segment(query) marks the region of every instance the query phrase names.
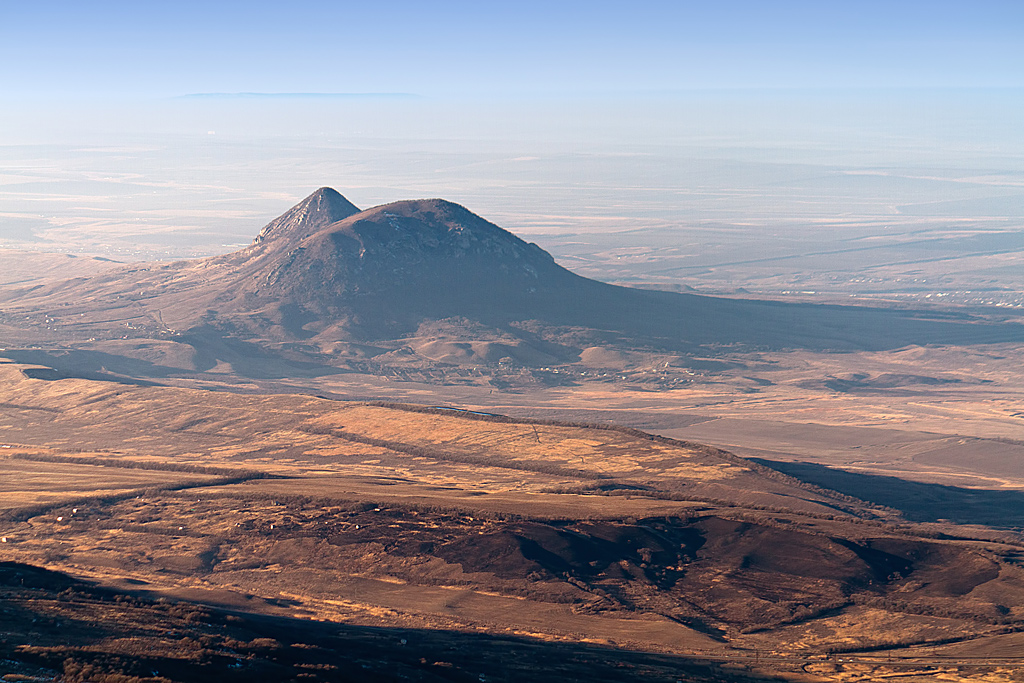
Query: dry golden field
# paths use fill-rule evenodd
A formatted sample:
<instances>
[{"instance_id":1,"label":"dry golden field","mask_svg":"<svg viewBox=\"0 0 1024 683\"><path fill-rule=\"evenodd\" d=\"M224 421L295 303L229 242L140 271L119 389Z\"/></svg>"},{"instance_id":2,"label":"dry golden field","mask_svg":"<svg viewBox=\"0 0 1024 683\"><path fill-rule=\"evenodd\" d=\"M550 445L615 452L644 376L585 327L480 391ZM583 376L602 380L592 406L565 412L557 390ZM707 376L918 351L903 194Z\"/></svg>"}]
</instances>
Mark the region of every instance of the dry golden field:
<instances>
[{"instance_id":1,"label":"dry golden field","mask_svg":"<svg viewBox=\"0 0 1024 683\"><path fill-rule=\"evenodd\" d=\"M524 637L555 644L584 643L702 658L730 678L767 672L797 680L848 680L940 671L947 680L1012 680L1014 632L1024 626L1024 554L1005 529L919 521L904 511L831 490L717 449L628 429L566 421L511 419L489 413L289 395L250 394L72 379L31 379L20 365L0 365L0 473L2 560L48 568L147 600L161 598L276 618L312 619L351 626Z\"/></svg>"}]
</instances>

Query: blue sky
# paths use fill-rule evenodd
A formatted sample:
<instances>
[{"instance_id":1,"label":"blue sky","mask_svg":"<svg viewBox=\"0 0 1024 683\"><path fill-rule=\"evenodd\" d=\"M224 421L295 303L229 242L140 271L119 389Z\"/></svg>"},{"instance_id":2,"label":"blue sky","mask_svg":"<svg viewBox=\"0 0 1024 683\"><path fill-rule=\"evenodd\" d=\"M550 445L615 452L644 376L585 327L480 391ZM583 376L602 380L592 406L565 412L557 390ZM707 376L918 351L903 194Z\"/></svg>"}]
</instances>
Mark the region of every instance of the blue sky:
<instances>
[{"instance_id":1,"label":"blue sky","mask_svg":"<svg viewBox=\"0 0 1024 683\"><path fill-rule=\"evenodd\" d=\"M1024 1L835 1L601 2L458 2L146 2L0 2L0 93L10 96L166 96L207 92L407 92L425 95L591 93L715 88L926 87L1024 87Z\"/></svg>"}]
</instances>

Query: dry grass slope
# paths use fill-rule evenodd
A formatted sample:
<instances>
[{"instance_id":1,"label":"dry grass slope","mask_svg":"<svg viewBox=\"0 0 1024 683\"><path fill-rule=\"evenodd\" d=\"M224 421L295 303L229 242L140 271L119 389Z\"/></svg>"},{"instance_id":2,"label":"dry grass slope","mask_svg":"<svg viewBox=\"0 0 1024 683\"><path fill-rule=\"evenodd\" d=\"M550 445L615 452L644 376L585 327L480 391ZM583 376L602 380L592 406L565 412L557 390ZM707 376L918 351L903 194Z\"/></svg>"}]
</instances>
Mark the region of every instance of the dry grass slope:
<instances>
[{"instance_id":1,"label":"dry grass slope","mask_svg":"<svg viewBox=\"0 0 1024 683\"><path fill-rule=\"evenodd\" d=\"M1024 632L1024 553L1014 545L921 536L892 512L811 485L717 449L616 427L506 417L408 405L334 401L298 395L248 395L70 379L33 380L11 365L1 366L0 440L7 511L0 519L3 558L63 571L113 587L275 616L298 616L354 625L530 635L551 641L606 643L630 648L736 656L754 649L790 652L774 670L802 666L829 651L985 640ZM74 650L72 678L96 663ZM49 666L56 654L33 650L36 663Z\"/></svg>"}]
</instances>

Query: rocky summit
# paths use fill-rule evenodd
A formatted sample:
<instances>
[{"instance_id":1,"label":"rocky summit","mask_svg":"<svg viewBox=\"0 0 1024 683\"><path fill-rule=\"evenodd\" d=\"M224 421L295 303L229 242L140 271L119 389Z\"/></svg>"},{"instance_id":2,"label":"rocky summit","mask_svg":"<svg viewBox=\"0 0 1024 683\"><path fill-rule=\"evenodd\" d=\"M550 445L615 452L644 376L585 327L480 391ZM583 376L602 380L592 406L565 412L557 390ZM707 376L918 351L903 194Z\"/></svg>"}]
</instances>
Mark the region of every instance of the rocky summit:
<instances>
[{"instance_id":1,"label":"rocky summit","mask_svg":"<svg viewBox=\"0 0 1024 683\"><path fill-rule=\"evenodd\" d=\"M230 291L241 307L253 310L286 301L318 316L337 316L358 309L362 316L374 316L374 309L383 314L461 314L452 304L492 306L496 301L527 299L538 292L560 287L577 278L556 264L549 254L456 204L438 199L403 201L368 209L326 224L324 215L346 201L330 189L322 189L267 227L248 249L209 262L212 268L229 267L238 277ZM366 308L369 301L376 309Z\"/></svg>"},{"instance_id":2,"label":"rocky summit","mask_svg":"<svg viewBox=\"0 0 1024 683\"><path fill-rule=\"evenodd\" d=\"M264 249L273 245L286 247L290 244L302 239L331 224L358 213L359 209L334 189L322 187L281 216L264 227L254 240L252 246L263 245Z\"/></svg>"}]
</instances>

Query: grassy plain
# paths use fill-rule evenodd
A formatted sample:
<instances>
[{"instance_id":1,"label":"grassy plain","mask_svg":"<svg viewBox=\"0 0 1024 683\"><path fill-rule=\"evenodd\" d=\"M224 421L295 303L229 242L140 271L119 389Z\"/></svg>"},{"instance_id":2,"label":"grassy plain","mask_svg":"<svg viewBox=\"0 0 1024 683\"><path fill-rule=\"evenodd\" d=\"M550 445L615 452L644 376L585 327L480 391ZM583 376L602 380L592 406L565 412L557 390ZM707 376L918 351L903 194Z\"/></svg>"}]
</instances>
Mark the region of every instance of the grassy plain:
<instances>
[{"instance_id":1,"label":"grassy plain","mask_svg":"<svg viewBox=\"0 0 1024 683\"><path fill-rule=\"evenodd\" d=\"M734 678L770 671L799 680L843 680L898 671L868 657L873 648L930 644L933 650L899 650L900 666L926 670L944 651L934 650L942 642L996 643L1024 627L1022 554L1008 530L921 523L900 510L859 500L713 448L619 428L404 405L332 400L306 395L246 394L72 379L31 379L22 365L1 365L0 437L7 493L0 526L2 559L53 569L146 600L161 598L251 614L437 633L487 633L553 643L591 643L732 662L718 673ZM1010 680L1010 669L993 659L964 661L961 680ZM681 419L649 410L640 414L668 430ZM862 651L843 664L824 659L833 650ZM117 652L112 635L88 646ZM771 441L772 429L756 423L749 427ZM810 663L818 666L816 678L800 678ZM713 420L690 420L689 427L715 424Z\"/></svg>"},{"instance_id":2,"label":"grassy plain","mask_svg":"<svg viewBox=\"0 0 1024 683\"><path fill-rule=\"evenodd\" d=\"M76 500L106 499L149 488L187 487L208 485L220 479L212 475L188 474L177 472L132 469L116 465L76 464L73 459L62 459L59 463L21 459L52 455L47 449L26 449L7 447L0 451L0 510L6 510L65 503ZM87 455L80 455L79 458L94 460ZM104 459L109 460L109 454L103 454Z\"/></svg>"}]
</instances>

